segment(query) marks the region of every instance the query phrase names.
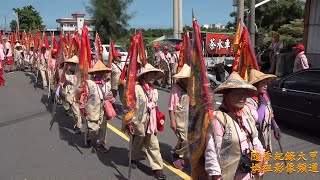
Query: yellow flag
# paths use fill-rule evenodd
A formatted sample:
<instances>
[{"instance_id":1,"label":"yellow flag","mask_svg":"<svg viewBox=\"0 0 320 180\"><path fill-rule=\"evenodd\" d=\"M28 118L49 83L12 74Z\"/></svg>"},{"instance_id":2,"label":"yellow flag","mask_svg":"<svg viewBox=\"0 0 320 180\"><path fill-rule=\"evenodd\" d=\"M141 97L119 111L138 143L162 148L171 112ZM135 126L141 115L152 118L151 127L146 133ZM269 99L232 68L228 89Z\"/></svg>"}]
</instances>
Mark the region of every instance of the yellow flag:
<instances>
[{"instance_id":1,"label":"yellow flag","mask_svg":"<svg viewBox=\"0 0 320 180\"><path fill-rule=\"evenodd\" d=\"M234 41L233 44L234 48L237 48L238 45L240 40L241 34L241 28L242 20L240 19L238 24L237 27L237 28Z\"/></svg>"}]
</instances>

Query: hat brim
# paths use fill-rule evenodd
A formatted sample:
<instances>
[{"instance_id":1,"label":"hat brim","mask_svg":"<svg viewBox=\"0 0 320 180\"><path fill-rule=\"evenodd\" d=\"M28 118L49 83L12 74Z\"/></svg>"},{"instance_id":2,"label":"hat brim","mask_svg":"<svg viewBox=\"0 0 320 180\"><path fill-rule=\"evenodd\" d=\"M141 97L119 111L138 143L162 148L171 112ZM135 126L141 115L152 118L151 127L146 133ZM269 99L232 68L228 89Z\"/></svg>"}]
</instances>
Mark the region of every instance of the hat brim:
<instances>
[{"instance_id":1,"label":"hat brim","mask_svg":"<svg viewBox=\"0 0 320 180\"><path fill-rule=\"evenodd\" d=\"M214 91L215 94L225 94L228 90L237 89L242 89L247 90L250 95L255 93L257 89L251 84L247 83L237 80L230 80L227 82L223 83L217 87Z\"/></svg>"},{"instance_id":2,"label":"hat brim","mask_svg":"<svg viewBox=\"0 0 320 180\"><path fill-rule=\"evenodd\" d=\"M178 75L174 75L173 78L178 79L190 78L188 76Z\"/></svg>"},{"instance_id":3,"label":"hat brim","mask_svg":"<svg viewBox=\"0 0 320 180\"><path fill-rule=\"evenodd\" d=\"M154 72L158 73L154 76L157 77L155 79L157 80L163 77L164 76L164 72L158 69L150 69L152 70L147 70L138 74L137 73L137 78L138 80L142 78L141 77L144 75L142 74L152 73L150 72Z\"/></svg>"},{"instance_id":4,"label":"hat brim","mask_svg":"<svg viewBox=\"0 0 320 180\"><path fill-rule=\"evenodd\" d=\"M255 84L261 81L266 80L267 80L267 84L269 85L273 83L277 78L277 77L276 75L268 74L263 74L265 75L261 76L260 77L249 82L251 84Z\"/></svg>"},{"instance_id":5,"label":"hat brim","mask_svg":"<svg viewBox=\"0 0 320 180\"><path fill-rule=\"evenodd\" d=\"M108 68L107 69L93 70L89 70L88 73L90 74L98 72L103 72L107 73L112 71L112 69Z\"/></svg>"}]
</instances>

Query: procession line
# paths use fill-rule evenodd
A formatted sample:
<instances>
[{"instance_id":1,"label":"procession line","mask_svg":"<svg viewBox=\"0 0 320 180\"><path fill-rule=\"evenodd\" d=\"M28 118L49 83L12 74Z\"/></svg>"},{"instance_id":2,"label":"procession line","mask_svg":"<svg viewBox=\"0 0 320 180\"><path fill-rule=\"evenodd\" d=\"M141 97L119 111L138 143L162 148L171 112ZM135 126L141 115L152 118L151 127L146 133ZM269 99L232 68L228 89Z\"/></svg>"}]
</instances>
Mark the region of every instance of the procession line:
<instances>
[{"instance_id":1,"label":"procession line","mask_svg":"<svg viewBox=\"0 0 320 180\"><path fill-rule=\"evenodd\" d=\"M191 180L191 177L182 171L178 169L177 169L174 167L169 163L164 160L163 159L164 165L164 166L182 178L186 180ZM127 141L129 141L128 135L127 137L123 132L122 132L113 126L111 124L107 123L107 127L115 133Z\"/></svg>"}]
</instances>

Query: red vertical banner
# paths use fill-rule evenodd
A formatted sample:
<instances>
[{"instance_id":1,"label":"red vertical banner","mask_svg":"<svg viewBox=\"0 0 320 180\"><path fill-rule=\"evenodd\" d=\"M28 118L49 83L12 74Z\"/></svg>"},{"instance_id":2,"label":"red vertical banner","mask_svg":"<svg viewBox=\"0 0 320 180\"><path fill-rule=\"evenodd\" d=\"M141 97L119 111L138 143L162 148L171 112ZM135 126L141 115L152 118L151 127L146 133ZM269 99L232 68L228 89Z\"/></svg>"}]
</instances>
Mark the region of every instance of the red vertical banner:
<instances>
[{"instance_id":1,"label":"red vertical banner","mask_svg":"<svg viewBox=\"0 0 320 180\"><path fill-rule=\"evenodd\" d=\"M138 55L138 40L136 35L131 42L132 48L132 50L131 59L129 63L129 67L128 74L129 72L128 78L126 84L125 99L124 114L122 122L122 131L125 131L125 125L131 122L135 112L135 87L136 81L137 67L138 61L137 63Z\"/></svg>"},{"instance_id":2,"label":"red vertical banner","mask_svg":"<svg viewBox=\"0 0 320 180\"><path fill-rule=\"evenodd\" d=\"M237 49L234 62L232 71L235 71L239 73L242 78L244 78L244 80L248 81L248 75L250 71L250 69L254 69L259 70L258 63L257 63L255 54L251 44L249 34L247 29L244 25L243 29L239 43Z\"/></svg>"},{"instance_id":3,"label":"red vertical banner","mask_svg":"<svg viewBox=\"0 0 320 180\"><path fill-rule=\"evenodd\" d=\"M147 64L147 60L145 48L144 43L142 32L142 31L140 28L138 35L139 33L139 39L138 43L139 49L139 55L141 63L143 67Z\"/></svg>"},{"instance_id":4,"label":"red vertical banner","mask_svg":"<svg viewBox=\"0 0 320 180\"><path fill-rule=\"evenodd\" d=\"M82 29L82 34L80 50L79 57L79 68L82 73L82 76L80 76L81 80L80 79L81 85L85 80L87 76L88 70L88 69L92 67L91 62L91 55L90 42L88 34L88 30L86 26L85 25Z\"/></svg>"},{"instance_id":5,"label":"red vertical banner","mask_svg":"<svg viewBox=\"0 0 320 180\"><path fill-rule=\"evenodd\" d=\"M100 38L98 33L96 33L95 42L94 46L95 48L95 57L94 62L96 63L99 59L102 60L103 47L102 46Z\"/></svg>"},{"instance_id":6,"label":"red vertical banner","mask_svg":"<svg viewBox=\"0 0 320 180\"><path fill-rule=\"evenodd\" d=\"M26 46L27 44L26 45L27 41L26 40L27 36L25 31L22 32L21 43L22 45Z\"/></svg>"},{"instance_id":7,"label":"red vertical banner","mask_svg":"<svg viewBox=\"0 0 320 180\"><path fill-rule=\"evenodd\" d=\"M111 68L112 62L114 61L114 57L115 51L114 42L110 39L109 54L108 62L107 63L107 67Z\"/></svg>"},{"instance_id":8,"label":"red vertical banner","mask_svg":"<svg viewBox=\"0 0 320 180\"><path fill-rule=\"evenodd\" d=\"M183 35L183 39L181 48L179 56L177 72L180 72L184 64L190 65L191 51L191 44L190 39L189 32L186 28L185 31Z\"/></svg>"},{"instance_id":9,"label":"red vertical banner","mask_svg":"<svg viewBox=\"0 0 320 180\"><path fill-rule=\"evenodd\" d=\"M191 62L190 64L191 72L188 85L188 94L190 98L189 105L189 117L188 138L187 136L188 142L191 167L191 174L193 179L207 179L208 177L207 173L205 169L204 164L200 159L203 154L205 150L206 144L207 131L210 121L214 120L210 94L208 81L206 77L206 69L202 49L201 37L200 31L200 27L195 19L193 23L194 41Z\"/></svg>"}]
</instances>

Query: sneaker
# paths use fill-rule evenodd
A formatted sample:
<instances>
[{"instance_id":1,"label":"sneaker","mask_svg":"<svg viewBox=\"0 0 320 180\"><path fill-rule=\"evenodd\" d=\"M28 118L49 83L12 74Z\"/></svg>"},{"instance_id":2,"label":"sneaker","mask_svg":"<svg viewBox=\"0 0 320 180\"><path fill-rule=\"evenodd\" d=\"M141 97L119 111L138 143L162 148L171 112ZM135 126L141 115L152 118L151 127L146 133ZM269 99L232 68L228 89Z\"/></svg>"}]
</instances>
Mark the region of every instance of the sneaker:
<instances>
[{"instance_id":1,"label":"sneaker","mask_svg":"<svg viewBox=\"0 0 320 180\"><path fill-rule=\"evenodd\" d=\"M178 169L182 169L183 167L180 160L178 155L174 153L172 156L172 160L174 167L176 167Z\"/></svg>"},{"instance_id":2,"label":"sneaker","mask_svg":"<svg viewBox=\"0 0 320 180\"><path fill-rule=\"evenodd\" d=\"M156 170L152 171L154 172L154 177L158 179L159 180L165 180L166 178L166 176L164 175L162 170Z\"/></svg>"},{"instance_id":3,"label":"sneaker","mask_svg":"<svg viewBox=\"0 0 320 180\"><path fill-rule=\"evenodd\" d=\"M97 144L97 147L96 147L98 151L100 151L102 153L107 153L108 151L108 149L102 144Z\"/></svg>"},{"instance_id":4,"label":"sneaker","mask_svg":"<svg viewBox=\"0 0 320 180\"><path fill-rule=\"evenodd\" d=\"M187 165L187 164L183 158L178 159L180 160L181 166L186 167Z\"/></svg>"},{"instance_id":5,"label":"sneaker","mask_svg":"<svg viewBox=\"0 0 320 180\"><path fill-rule=\"evenodd\" d=\"M132 169L136 169L137 167L137 161L135 160L131 160L131 167Z\"/></svg>"}]
</instances>

